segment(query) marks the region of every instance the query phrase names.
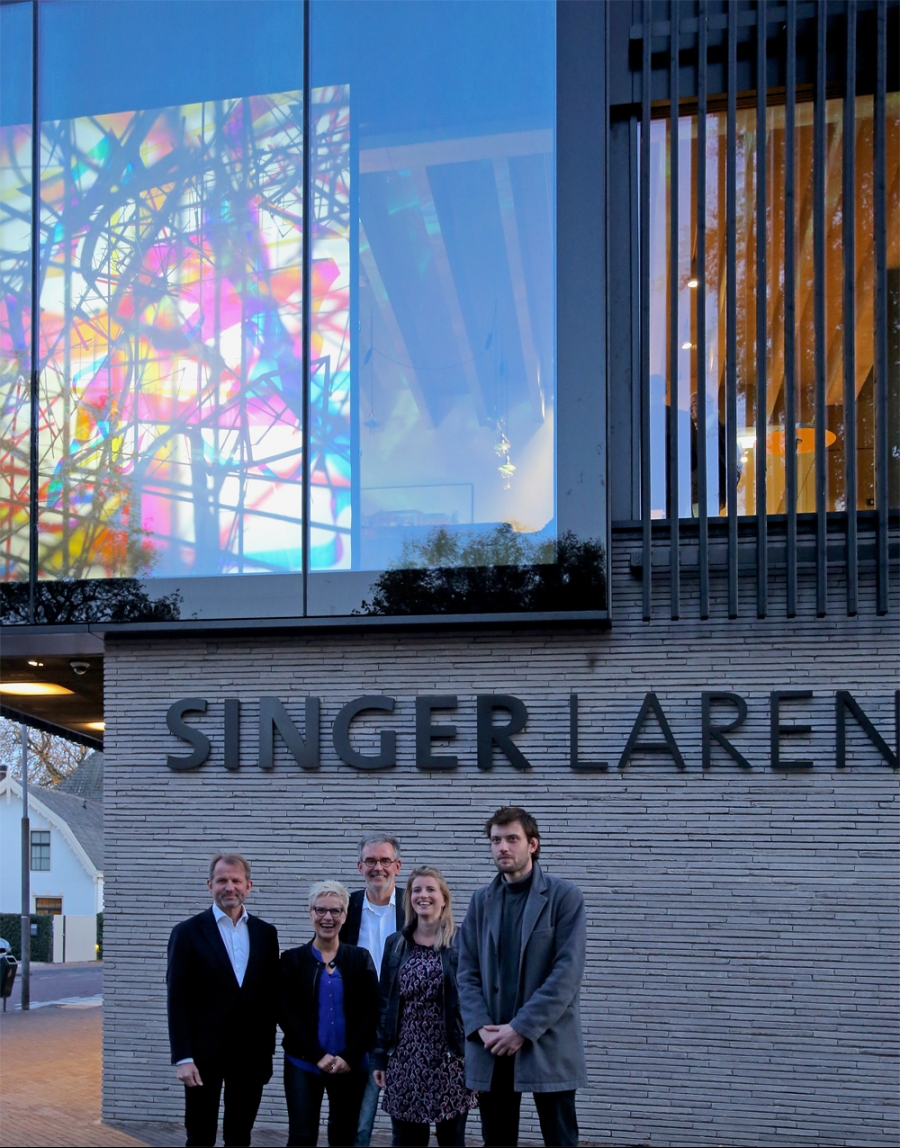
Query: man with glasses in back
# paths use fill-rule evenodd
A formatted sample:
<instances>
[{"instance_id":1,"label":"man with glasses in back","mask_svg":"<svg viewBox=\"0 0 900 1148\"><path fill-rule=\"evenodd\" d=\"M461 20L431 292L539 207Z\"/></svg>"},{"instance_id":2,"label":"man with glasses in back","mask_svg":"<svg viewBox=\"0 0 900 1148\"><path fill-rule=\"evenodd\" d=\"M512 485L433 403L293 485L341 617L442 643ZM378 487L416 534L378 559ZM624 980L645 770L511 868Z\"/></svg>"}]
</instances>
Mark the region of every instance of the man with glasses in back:
<instances>
[{"instance_id":1,"label":"man with glasses in back","mask_svg":"<svg viewBox=\"0 0 900 1148\"><path fill-rule=\"evenodd\" d=\"M387 833L370 832L360 840L357 867L365 882L365 887L351 894L347 919L339 934L342 942L368 949L380 978L382 960L386 938L405 927L402 897L397 898L395 881L402 865L400 845L395 837ZM368 1083L362 1104L356 1142L357 1148L368 1148L378 1106L379 1090L370 1069Z\"/></svg>"}]
</instances>

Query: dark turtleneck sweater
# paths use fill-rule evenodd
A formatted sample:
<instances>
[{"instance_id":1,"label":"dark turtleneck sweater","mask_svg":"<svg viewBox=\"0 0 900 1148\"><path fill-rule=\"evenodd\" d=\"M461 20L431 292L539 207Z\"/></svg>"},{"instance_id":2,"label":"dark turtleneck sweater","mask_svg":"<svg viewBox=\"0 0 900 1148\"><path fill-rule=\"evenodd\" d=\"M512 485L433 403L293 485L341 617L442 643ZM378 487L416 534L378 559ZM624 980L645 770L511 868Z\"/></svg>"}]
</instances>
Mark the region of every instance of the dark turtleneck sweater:
<instances>
[{"instance_id":1,"label":"dark turtleneck sweater","mask_svg":"<svg viewBox=\"0 0 900 1148\"><path fill-rule=\"evenodd\" d=\"M510 1023L516 1013L524 910L534 873L533 868L529 875L516 883L502 882L501 901L501 919L499 937L499 966L500 972L499 1013L496 1019L499 1024Z\"/></svg>"}]
</instances>

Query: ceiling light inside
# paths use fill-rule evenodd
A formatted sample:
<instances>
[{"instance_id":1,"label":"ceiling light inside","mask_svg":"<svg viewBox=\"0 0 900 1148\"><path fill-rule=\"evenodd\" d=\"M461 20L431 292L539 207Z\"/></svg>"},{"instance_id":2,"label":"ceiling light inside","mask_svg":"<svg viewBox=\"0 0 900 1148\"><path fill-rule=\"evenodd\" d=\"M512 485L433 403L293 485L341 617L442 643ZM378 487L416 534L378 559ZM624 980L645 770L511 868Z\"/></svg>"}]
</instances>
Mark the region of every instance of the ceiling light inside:
<instances>
[{"instance_id":1,"label":"ceiling light inside","mask_svg":"<svg viewBox=\"0 0 900 1148\"><path fill-rule=\"evenodd\" d=\"M17 696L60 695L72 695L73 691L65 687L53 683L35 682L6 682L0 684L0 693L4 693Z\"/></svg>"},{"instance_id":2,"label":"ceiling light inside","mask_svg":"<svg viewBox=\"0 0 900 1148\"><path fill-rule=\"evenodd\" d=\"M105 721L94 721L92 722L83 723L83 728L98 731L105 731Z\"/></svg>"}]
</instances>

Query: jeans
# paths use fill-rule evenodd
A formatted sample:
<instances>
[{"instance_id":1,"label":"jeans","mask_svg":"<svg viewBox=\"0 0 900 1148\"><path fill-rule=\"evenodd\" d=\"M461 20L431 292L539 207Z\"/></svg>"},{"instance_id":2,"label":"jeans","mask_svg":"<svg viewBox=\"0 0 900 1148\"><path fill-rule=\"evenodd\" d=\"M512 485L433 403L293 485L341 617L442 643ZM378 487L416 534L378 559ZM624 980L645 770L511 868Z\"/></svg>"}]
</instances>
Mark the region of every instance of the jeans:
<instances>
[{"instance_id":1,"label":"jeans","mask_svg":"<svg viewBox=\"0 0 900 1148\"><path fill-rule=\"evenodd\" d=\"M369 1070L365 1092L363 1097L355 1143L356 1148L369 1148L381 1090L375 1082L373 1070Z\"/></svg>"},{"instance_id":2,"label":"jeans","mask_svg":"<svg viewBox=\"0 0 900 1148\"><path fill-rule=\"evenodd\" d=\"M427 1148L430 1137L430 1124L405 1121L392 1118L393 1137L392 1142L393 1148ZM437 1123L435 1126L438 1145L442 1148L465 1148L465 1130L468 1113L464 1112L451 1119Z\"/></svg>"},{"instance_id":3,"label":"jeans","mask_svg":"<svg viewBox=\"0 0 900 1148\"><path fill-rule=\"evenodd\" d=\"M315 1148L318 1142L319 1122L323 1095L327 1091L329 1104L328 1117L328 1144L334 1148L351 1148L355 1143L361 1103L368 1075L363 1071L355 1071L334 1076L307 1071L285 1060L284 1069L284 1083L289 1119L288 1145Z\"/></svg>"},{"instance_id":4,"label":"jeans","mask_svg":"<svg viewBox=\"0 0 900 1148\"><path fill-rule=\"evenodd\" d=\"M187 1148L212 1148L216 1141L221 1093L224 1088L223 1137L227 1148L247 1148L251 1142L251 1131L259 1108L264 1082L249 1080L239 1065L225 1077L202 1067L203 1086L185 1087L185 1122Z\"/></svg>"},{"instance_id":5,"label":"jeans","mask_svg":"<svg viewBox=\"0 0 900 1148\"><path fill-rule=\"evenodd\" d=\"M480 1108L485 1148L504 1148L518 1145L521 1093L514 1091L514 1056L496 1058L490 1091L481 1093ZM576 1148L579 1139L574 1090L533 1094L545 1145L561 1148Z\"/></svg>"}]
</instances>

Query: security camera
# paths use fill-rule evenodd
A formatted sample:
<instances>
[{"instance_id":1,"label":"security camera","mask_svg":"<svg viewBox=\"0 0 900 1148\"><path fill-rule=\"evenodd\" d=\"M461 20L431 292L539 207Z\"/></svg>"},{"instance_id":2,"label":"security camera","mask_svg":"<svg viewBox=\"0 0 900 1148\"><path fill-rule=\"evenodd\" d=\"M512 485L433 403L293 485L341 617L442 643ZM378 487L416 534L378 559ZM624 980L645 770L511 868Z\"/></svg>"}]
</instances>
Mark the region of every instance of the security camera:
<instances>
[{"instance_id":1,"label":"security camera","mask_svg":"<svg viewBox=\"0 0 900 1148\"><path fill-rule=\"evenodd\" d=\"M70 666L76 675L81 676L85 674L90 668L90 663L86 661L74 660L70 662Z\"/></svg>"}]
</instances>

